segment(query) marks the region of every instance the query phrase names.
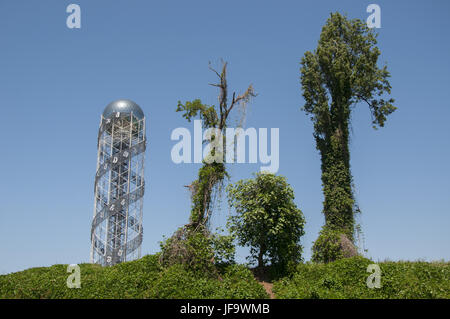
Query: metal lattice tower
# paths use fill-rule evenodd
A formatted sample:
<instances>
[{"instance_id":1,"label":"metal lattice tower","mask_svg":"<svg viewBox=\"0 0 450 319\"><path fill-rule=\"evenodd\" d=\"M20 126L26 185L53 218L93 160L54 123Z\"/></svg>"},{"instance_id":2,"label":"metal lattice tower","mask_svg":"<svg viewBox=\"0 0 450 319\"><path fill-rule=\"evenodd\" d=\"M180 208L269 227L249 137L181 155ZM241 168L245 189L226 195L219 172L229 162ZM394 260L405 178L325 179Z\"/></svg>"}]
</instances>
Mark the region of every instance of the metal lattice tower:
<instances>
[{"instance_id":1,"label":"metal lattice tower","mask_svg":"<svg viewBox=\"0 0 450 319\"><path fill-rule=\"evenodd\" d=\"M95 192L94 215L91 230L91 262L103 265L112 265L122 262L139 258L143 236L142 218L143 214L144 178L144 160L146 144L145 129L145 117L140 107L135 103L129 100L118 100L109 104L105 109L102 115L98 136L98 149L97 170L95 180Z\"/></svg>"}]
</instances>

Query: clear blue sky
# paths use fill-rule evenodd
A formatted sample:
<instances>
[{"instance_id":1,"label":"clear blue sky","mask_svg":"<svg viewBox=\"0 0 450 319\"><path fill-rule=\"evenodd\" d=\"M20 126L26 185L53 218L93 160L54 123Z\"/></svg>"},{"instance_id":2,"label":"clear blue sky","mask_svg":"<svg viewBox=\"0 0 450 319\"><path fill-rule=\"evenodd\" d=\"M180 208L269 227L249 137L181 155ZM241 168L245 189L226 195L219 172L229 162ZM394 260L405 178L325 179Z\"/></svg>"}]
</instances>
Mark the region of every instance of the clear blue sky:
<instances>
[{"instance_id":1,"label":"clear blue sky","mask_svg":"<svg viewBox=\"0 0 450 319\"><path fill-rule=\"evenodd\" d=\"M81 263L89 260L97 134L100 114L108 103L119 98L129 98L140 104L147 116L149 144L146 161L146 193L144 203L144 230L143 255L159 250L158 242L188 220L190 204L189 195L183 186L195 179L198 164L174 165L170 158L172 129L183 126L191 128L175 110L177 102L199 98L213 105L217 100L217 91L207 84L216 80L208 68L208 60L217 64L221 57L229 62L229 85L240 92L251 82L259 94L250 107L246 125L254 127L280 127L280 174L285 175L295 191L296 201L307 219L306 234L302 239L306 260L310 258L312 245L323 223L319 156L315 148L310 119L299 109L304 104L299 85L299 61L304 52L315 48L322 26L331 12L339 11L353 18L367 19L366 7L374 2L381 6L382 27L379 31L379 46L382 52L381 62L386 62L392 74L393 96L399 109L389 118L385 128L375 131L371 128L368 108L360 104L353 114L351 161L358 201L363 212L361 222L370 256L376 260L391 259L450 259L450 170L449 166L450 148L450 59L450 2L445 1L102 1L72 0L36 1L0 0L0 165L0 274L57 263ZM82 12L82 28L74 31L66 27L66 6L71 3L80 4ZM260 168L258 163L230 167L231 181L249 177ZM229 211L225 201L212 219L214 226L223 224ZM239 249L239 259L244 258L245 250Z\"/></svg>"}]
</instances>

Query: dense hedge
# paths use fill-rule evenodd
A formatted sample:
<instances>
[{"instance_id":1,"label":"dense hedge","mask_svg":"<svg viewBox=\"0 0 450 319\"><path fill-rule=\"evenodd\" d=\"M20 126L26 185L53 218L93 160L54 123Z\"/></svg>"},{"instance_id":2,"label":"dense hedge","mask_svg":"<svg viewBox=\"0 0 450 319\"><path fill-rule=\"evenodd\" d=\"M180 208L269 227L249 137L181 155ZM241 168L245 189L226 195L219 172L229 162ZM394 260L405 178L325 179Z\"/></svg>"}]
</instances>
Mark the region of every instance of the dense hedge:
<instances>
[{"instance_id":1,"label":"dense hedge","mask_svg":"<svg viewBox=\"0 0 450 319\"><path fill-rule=\"evenodd\" d=\"M159 266L157 255L148 255L138 260L124 263L109 267L103 267L91 264L80 264L81 272L81 289L69 289L66 285L67 276L71 275L67 271L67 265L56 265L49 267L32 268L24 271L0 276L0 298L264 298L268 297L263 288L254 278L250 271L243 266L239 265L228 266L221 271L219 279L185 270L180 264L164 269Z\"/></svg>"},{"instance_id":2,"label":"dense hedge","mask_svg":"<svg viewBox=\"0 0 450 319\"><path fill-rule=\"evenodd\" d=\"M67 274L67 265L55 265L51 267L32 268L24 271L0 276L0 298L264 298L268 297L263 288L254 278L251 272L242 265L228 266L220 270L220 278L184 269L180 264L166 268L160 267L157 255L148 255L136 261L128 262L111 267L103 267L91 264L81 264L81 289L70 289L66 287ZM404 262L378 262L381 269L381 288L367 289L366 280L369 275L366 267L374 262L361 257L353 257L325 264L317 264L311 263L299 264L291 275L274 283L273 291L278 298L450 298L450 263Z\"/></svg>"},{"instance_id":3,"label":"dense hedge","mask_svg":"<svg viewBox=\"0 0 450 319\"><path fill-rule=\"evenodd\" d=\"M375 288L369 289L366 284L367 277L371 274L367 272L367 265L375 263L367 259L360 257L353 257L325 264L314 264L310 263L298 265L296 271L288 278L283 278L274 284L273 290L277 298L428 298L450 298L450 263L410 262L383 262L377 263L381 270L381 288Z\"/></svg>"}]
</instances>

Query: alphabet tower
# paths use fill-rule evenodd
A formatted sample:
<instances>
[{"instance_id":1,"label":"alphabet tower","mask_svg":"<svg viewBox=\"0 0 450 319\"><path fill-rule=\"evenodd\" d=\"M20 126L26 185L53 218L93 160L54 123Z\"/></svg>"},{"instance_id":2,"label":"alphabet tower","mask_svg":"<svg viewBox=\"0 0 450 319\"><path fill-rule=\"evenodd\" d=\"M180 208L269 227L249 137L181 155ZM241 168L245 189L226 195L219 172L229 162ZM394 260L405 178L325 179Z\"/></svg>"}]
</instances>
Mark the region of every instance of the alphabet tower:
<instances>
[{"instance_id":1,"label":"alphabet tower","mask_svg":"<svg viewBox=\"0 0 450 319\"><path fill-rule=\"evenodd\" d=\"M143 236L142 218L143 214L144 178L144 159L146 146L145 125L145 117L141 108L135 103L129 100L118 100L109 104L105 109L102 115L98 136L98 147L97 168L95 180L95 194L94 213L91 230L91 262L100 264L105 266L139 258Z\"/></svg>"}]
</instances>

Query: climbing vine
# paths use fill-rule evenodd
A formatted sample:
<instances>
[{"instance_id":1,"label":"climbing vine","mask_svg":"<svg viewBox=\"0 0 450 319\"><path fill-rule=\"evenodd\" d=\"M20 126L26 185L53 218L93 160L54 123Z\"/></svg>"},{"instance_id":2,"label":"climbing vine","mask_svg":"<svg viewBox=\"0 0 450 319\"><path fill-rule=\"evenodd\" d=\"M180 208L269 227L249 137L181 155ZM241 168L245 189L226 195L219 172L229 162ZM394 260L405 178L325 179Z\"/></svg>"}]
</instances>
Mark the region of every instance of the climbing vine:
<instances>
[{"instance_id":1,"label":"climbing vine","mask_svg":"<svg viewBox=\"0 0 450 319\"><path fill-rule=\"evenodd\" d=\"M199 259L213 261L205 257L213 254L214 248L211 244L218 241L211 241L207 238L221 238L221 242L227 242L230 238L211 234L208 228L208 222L211 217L216 197L223 187L224 180L228 177L225 164L225 148L226 144L225 137L222 133L227 126L230 118L231 110L240 108L244 109L251 98L256 96L252 85L242 94L233 93L230 102L228 95L227 72L227 63L223 62L222 69L220 73L210 66L210 68L220 80L216 83L210 85L219 88L219 106L203 104L200 99L184 102L178 101L176 112L182 112L182 116L188 121L198 117L202 120L203 129L211 131L209 142L216 147L211 147L209 155L203 159L202 166L199 170L197 179L187 186L191 192L192 203L189 223L177 231L162 247L164 263L170 260L179 260L175 255L184 252L183 260L193 261ZM202 244L203 249L193 249L194 245L186 246L193 242ZM204 240L200 240L198 236L203 236ZM202 256L194 257L199 254Z\"/></svg>"},{"instance_id":2,"label":"climbing vine","mask_svg":"<svg viewBox=\"0 0 450 319\"><path fill-rule=\"evenodd\" d=\"M352 188L352 177L350 169L349 130L352 108L362 102L366 103L371 111L373 128L383 127L388 115L395 111L392 99L384 100L382 96L391 92L391 87L388 80L390 76L386 66L379 68L377 63L380 52L377 46L376 34L359 19L350 20L338 13L333 13L322 30L317 48L314 52L306 52L301 62L301 82L305 103L303 110L309 115L314 123L314 137L321 156L322 183L324 196L323 209L325 224L313 248L313 258L318 261L328 261L354 254L355 249L351 247L354 241L355 220L354 222L355 203Z\"/></svg>"},{"instance_id":3,"label":"climbing vine","mask_svg":"<svg viewBox=\"0 0 450 319\"><path fill-rule=\"evenodd\" d=\"M194 118L198 116L202 121L203 129L212 129L212 133L210 137L210 142L216 142L217 147L212 147L210 153L213 160L204 159L202 167L199 169L198 178L189 187L192 194L192 206L190 218L190 225L195 228L201 225L205 225L211 216L213 193L219 189L225 179L228 175L224 164L225 154L224 146L226 145L225 137L222 133L227 126L231 111L237 106L244 108L252 97L256 96L253 89L252 85L241 95L232 94L231 102L228 103L227 63L223 62L221 74L210 66L210 69L219 77L219 82L211 85L219 88L219 107L204 105L200 99L184 103L178 102L177 112L183 112L182 116L190 122ZM223 139L223 143L218 143L217 139Z\"/></svg>"}]
</instances>

